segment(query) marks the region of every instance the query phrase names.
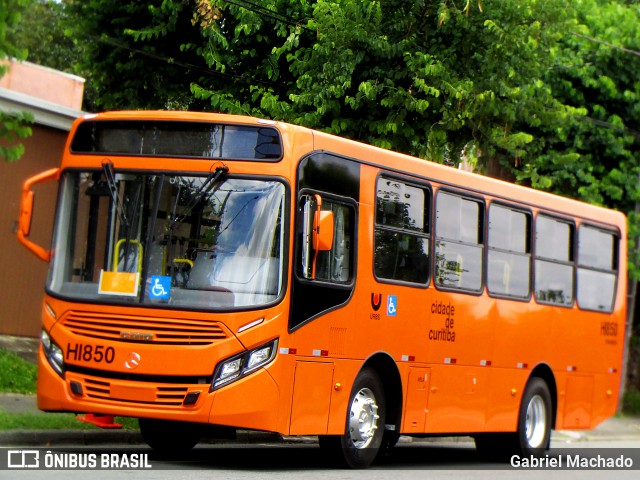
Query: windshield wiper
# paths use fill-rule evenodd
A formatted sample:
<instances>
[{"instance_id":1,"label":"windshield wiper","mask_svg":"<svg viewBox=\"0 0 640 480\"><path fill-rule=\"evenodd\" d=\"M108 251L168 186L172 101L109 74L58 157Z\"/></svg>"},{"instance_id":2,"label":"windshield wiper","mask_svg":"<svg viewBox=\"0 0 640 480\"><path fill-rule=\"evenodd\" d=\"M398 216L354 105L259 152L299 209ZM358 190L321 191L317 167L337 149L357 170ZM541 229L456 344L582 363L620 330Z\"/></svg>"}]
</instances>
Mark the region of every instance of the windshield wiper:
<instances>
[{"instance_id":1,"label":"windshield wiper","mask_svg":"<svg viewBox=\"0 0 640 480\"><path fill-rule=\"evenodd\" d=\"M194 199L186 209L180 216L172 218L169 229L173 230L176 224L184 221L195 207L197 205L207 196L214 193L223 184L219 181L223 175L227 174L229 170L228 165L222 164L214 169L216 170L211 171L203 183L194 195Z\"/></svg>"},{"instance_id":2,"label":"windshield wiper","mask_svg":"<svg viewBox=\"0 0 640 480\"><path fill-rule=\"evenodd\" d=\"M129 224L116 184L113 163L108 160L102 163L102 167L107 183L110 194L120 220L123 225L128 228Z\"/></svg>"}]
</instances>

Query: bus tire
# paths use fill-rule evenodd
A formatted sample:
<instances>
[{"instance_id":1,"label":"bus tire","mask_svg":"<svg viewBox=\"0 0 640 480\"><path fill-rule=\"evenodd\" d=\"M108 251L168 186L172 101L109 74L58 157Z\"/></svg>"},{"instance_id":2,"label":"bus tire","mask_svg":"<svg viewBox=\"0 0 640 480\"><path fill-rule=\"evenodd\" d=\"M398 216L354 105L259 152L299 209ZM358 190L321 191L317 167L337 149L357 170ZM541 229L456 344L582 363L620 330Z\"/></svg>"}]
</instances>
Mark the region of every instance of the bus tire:
<instances>
[{"instance_id":1,"label":"bus tire","mask_svg":"<svg viewBox=\"0 0 640 480\"><path fill-rule=\"evenodd\" d=\"M524 456L542 457L549 448L550 442L552 409L551 396L546 382L540 378L534 377L528 382L522 398L518 416L518 426L516 432L481 433L474 436L477 450L484 460L500 462L509 461L513 455Z\"/></svg>"},{"instance_id":2,"label":"bus tire","mask_svg":"<svg viewBox=\"0 0 640 480\"><path fill-rule=\"evenodd\" d=\"M524 456L530 456L539 457L543 456L550 446L552 414L552 403L549 389L545 381L539 377L535 377L530 379L526 387L522 398L519 415L517 437L518 443L518 453Z\"/></svg>"},{"instance_id":3,"label":"bus tire","mask_svg":"<svg viewBox=\"0 0 640 480\"><path fill-rule=\"evenodd\" d=\"M139 418L138 422L143 439L153 450L163 455L178 455L186 453L192 449L200 440L201 428L200 430L199 425L183 422L153 419Z\"/></svg>"},{"instance_id":4,"label":"bus tire","mask_svg":"<svg viewBox=\"0 0 640 480\"><path fill-rule=\"evenodd\" d=\"M386 400L380 378L375 371L369 368L365 368L360 372L353 386L349 401L344 435L319 437L320 446L339 467L358 468L366 468L374 461L381 447L383 438L386 412Z\"/></svg>"}]
</instances>

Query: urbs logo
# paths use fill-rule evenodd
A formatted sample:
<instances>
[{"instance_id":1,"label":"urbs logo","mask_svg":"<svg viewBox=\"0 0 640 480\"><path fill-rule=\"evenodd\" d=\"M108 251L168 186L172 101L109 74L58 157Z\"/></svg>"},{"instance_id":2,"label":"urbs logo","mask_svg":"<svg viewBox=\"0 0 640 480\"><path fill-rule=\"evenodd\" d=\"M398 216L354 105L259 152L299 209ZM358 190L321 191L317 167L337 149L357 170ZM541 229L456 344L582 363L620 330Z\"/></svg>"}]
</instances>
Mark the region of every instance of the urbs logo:
<instances>
[{"instance_id":1,"label":"urbs logo","mask_svg":"<svg viewBox=\"0 0 640 480\"><path fill-rule=\"evenodd\" d=\"M374 311L378 311L380 308L382 300L382 295L379 293L372 293L371 296L371 304Z\"/></svg>"}]
</instances>

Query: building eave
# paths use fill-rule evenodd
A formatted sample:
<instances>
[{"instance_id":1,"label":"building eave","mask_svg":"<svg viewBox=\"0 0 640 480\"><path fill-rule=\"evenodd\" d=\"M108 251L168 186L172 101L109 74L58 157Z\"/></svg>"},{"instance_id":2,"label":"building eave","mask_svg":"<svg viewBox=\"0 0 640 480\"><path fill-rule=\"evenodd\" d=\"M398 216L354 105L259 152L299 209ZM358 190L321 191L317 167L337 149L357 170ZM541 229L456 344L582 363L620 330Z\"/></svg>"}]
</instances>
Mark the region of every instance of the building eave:
<instances>
[{"instance_id":1,"label":"building eave","mask_svg":"<svg viewBox=\"0 0 640 480\"><path fill-rule=\"evenodd\" d=\"M33 115L35 123L41 125L65 131L69 131L74 120L87 113L83 111L63 106L28 95L3 88L0 88L0 111L7 113L13 113L26 112Z\"/></svg>"}]
</instances>

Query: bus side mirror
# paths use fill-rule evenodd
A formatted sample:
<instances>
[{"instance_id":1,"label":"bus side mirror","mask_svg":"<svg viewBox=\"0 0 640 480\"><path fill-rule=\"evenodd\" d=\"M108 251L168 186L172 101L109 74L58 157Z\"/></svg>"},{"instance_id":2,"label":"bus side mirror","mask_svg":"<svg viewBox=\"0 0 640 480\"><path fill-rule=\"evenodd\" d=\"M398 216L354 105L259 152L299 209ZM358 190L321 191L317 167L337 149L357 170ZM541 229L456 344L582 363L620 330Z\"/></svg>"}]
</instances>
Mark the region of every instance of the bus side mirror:
<instances>
[{"instance_id":1,"label":"bus side mirror","mask_svg":"<svg viewBox=\"0 0 640 480\"><path fill-rule=\"evenodd\" d=\"M302 221L303 225L302 268L302 274L305 279L316 279L316 265L319 252L331 250L333 246L334 230L334 216L333 211L327 210L322 210L322 197L317 194L312 195L304 195L301 199L303 214Z\"/></svg>"},{"instance_id":2,"label":"bus side mirror","mask_svg":"<svg viewBox=\"0 0 640 480\"><path fill-rule=\"evenodd\" d=\"M31 189L33 185L54 179L58 179L59 171L58 167L43 172L27 179L23 185L21 202L17 228L16 233L19 241L30 251L39 258L45 261L49 261L51 257L51 252L43 247L31 241L28 237L31 231L31 227L33 214L34 197L34 193Z\"/></svg>"},{"instance_id":3,"label":"bus side mirror","mask_svg":"<svg viewBox=\"0 0 640 480\"><path fill-rule=\"evenodd\" d=\"M319 204L314 216L313 235L313 247L316 252L321 251L327 251L332 249L334 234L334 216L333 211L320 211L320 204Z\"/></svg>"},{"instance_id":4,"label":"bus side mirror","mask_svg":"<svg viewBox=\"0 0 640 480\"><path fill-rule=\"evenodd\" d=\"M18 221L18 226L19 230L24 237L28 237L30 233L32 220L34 199L34 191L27 191L23 193L21 203L19 220Z\"/></svg>"}]
</instances>

